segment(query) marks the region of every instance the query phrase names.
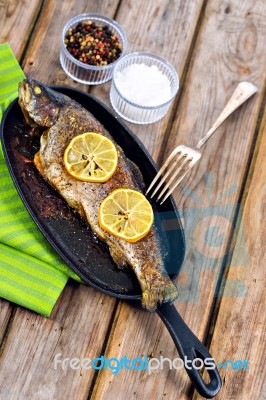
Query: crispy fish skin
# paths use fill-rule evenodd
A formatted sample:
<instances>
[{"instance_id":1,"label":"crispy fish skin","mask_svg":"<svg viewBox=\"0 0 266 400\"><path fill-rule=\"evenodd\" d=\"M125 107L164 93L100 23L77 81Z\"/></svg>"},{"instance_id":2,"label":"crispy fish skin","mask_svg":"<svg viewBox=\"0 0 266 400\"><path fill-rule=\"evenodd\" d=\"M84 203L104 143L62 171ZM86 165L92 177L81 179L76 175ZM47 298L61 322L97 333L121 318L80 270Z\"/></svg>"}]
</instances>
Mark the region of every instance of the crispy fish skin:
<instances>
[{"instance_id":1,"label":"crispy fish skin","mask_svg":"<svg viewBox=\"0 0 266 400\"><path fill-rule=\"evenodd\" d=\"M111 255L118 267L122 267L128 265L132 267L139 281L142 292L142 306L151 311L155 310L158 302L173 301L177 295L177 290L164 269L159 247L157 244L155 234L153 229L142 239L134 243L129 243L112 235L100 228L98 221L98 213L101 202L114 190L118 188L128 188L141 191L139 186L135 180L128 160L121 149L114 141L111 136L102 125L85 109L80 105L66 96L53 91L34 80L24 80L19 87L19 102L28 124L43 126L49 128L42 134L40 149L34 160L36 166L43 177L55 188L71 207L75 208L86 221L97 236L107 243ZM77 135L89 131L97 132L112 140L116 147L118 154L118 166L113 176L106 183L92 183L79 181L70 175L65 168L63 158L65 149L72 138Z\"/></svg>"}]
</instances>

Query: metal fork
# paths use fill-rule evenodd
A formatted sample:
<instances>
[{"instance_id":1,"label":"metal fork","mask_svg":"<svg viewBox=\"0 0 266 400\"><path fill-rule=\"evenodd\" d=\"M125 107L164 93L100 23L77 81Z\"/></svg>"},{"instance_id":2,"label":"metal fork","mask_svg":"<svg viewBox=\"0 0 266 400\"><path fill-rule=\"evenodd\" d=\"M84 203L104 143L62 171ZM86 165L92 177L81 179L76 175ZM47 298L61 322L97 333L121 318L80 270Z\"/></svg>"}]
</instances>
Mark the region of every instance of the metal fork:
<instances>
[{"instance_id":1,"label":"metal fork","mask_svg":"<svg viewBox=\"0 0 266 400\"><path fill-rule=\"evenodd\" d=\"M150 192L157 182L157 185L150 196L152 198L157 193L159 193L159 189L163 188L157 198L157 201L161 199L160 205L166 200L183 179L198 161L201 157L201 152L199 151L201 148L225 120L231 114L258 90L256 86L248 82L240 82L220 115L212 127L201 140L197 143L195 147L183 145L180 145L174 149L162 166L148 188L146 194Z\"/></svg>"}]
</instances>

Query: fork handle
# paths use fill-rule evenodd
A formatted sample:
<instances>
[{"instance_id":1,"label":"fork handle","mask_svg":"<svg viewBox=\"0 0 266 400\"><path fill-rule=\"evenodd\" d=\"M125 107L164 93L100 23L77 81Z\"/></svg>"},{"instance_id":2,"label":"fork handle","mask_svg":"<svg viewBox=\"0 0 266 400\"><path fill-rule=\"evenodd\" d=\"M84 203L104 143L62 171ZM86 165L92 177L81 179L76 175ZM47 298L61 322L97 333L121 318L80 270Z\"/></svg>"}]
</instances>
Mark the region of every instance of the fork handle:
<instances>
[{"instance_id":1,"label":"fork handle","mask_svg":"<svg viewBox=\"0 0 266 400\"><path fill-rule=\"evenodd\" d=\"M253 84L249 82L240 82L220 115L212 127L201 140L197 144L196 146L199 150L218 128L228 117L230 115L241 105L249 98L255 93L257 92L258 88Z\"/></svg>"}]
</instances>

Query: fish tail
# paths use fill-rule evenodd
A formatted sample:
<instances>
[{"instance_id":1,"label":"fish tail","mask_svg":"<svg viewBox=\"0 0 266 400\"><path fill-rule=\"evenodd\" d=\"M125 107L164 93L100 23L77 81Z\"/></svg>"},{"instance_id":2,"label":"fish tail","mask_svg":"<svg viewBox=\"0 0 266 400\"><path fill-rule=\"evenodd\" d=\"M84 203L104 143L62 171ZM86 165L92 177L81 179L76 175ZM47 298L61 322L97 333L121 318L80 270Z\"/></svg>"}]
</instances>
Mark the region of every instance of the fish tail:
<instances>
[{"instance_id":1,"label":"fish tail","mask_svg":"<svg viewBox=\"0 0 266 400\"><path fill-rule=\"evenodd\" d=\"M170 302L174 301L177 297L177 289L176 287L167 274L163 274L156 270L150 267L150 268L146 266L142 271L142 277L138 276L142 291L142 306L150 311L155 311L158 303L166 302Z\"/></svg>"}]
</instances>

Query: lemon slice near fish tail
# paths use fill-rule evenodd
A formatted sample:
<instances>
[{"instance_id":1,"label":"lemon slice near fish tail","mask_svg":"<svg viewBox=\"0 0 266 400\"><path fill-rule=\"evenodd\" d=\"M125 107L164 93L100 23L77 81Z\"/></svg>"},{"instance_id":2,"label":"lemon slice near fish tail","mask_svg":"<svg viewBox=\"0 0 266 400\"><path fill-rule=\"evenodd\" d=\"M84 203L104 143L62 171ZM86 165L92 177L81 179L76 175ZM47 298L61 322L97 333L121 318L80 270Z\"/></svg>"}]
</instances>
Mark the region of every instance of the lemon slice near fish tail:
<instances>
[{"instance_id":1,"label":"lemon slice near fish tail","mask_svg":"<svg viewBox=\"0 0 266 400\"><path fill-rule=\"evenodd\" d=\"M115 190L103 200L100 206L99 213L99 224L103 230L105 230L115 236L129 242L134 243L145 237L149 232L152 226L154 219L153 210L150 203L143 194L137 191L125 188L120 188Z\"/></svg>"}]
</instances>

